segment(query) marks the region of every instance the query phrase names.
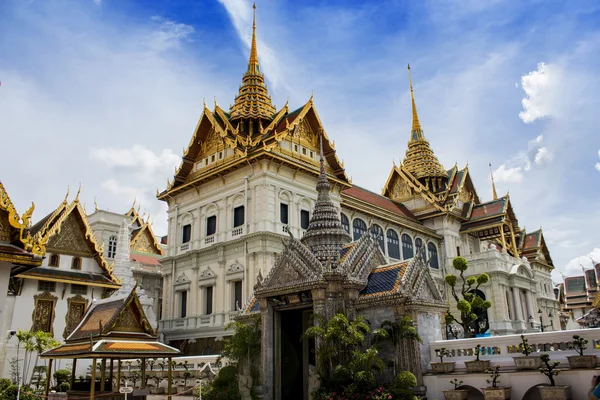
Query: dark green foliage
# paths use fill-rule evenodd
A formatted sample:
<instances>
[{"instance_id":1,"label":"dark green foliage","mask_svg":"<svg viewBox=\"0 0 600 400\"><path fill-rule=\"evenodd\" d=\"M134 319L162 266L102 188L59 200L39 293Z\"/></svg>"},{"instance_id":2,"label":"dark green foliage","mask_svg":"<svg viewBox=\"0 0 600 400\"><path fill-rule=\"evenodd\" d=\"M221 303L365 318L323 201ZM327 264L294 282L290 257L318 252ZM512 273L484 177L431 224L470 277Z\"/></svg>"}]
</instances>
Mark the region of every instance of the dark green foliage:
<instances>
[{"instance_id":1,"label":"dark green foliage","mask_svg":"<svg viewBox=\"0 0 600 400\"><path fill-rule=\"evenodd\" d=\"M67 382L70 380L71 372L70 370L66 369L60 369L55 371L53 376L56 381L57 386L60 386L63 382Z\"/></svg>"},{"instance_id":2,"label":"dark green foliage","mask_svg":"<svg viewBox=\"0 0 600 400\"><path fill-rule=\"evenodd\" d=\"M0 400L14 400L17 398L18 386L13 384L8 387L2 392L0 392ZM38 400L39 398L33 394L33 390L27 386L22 386L21 389L20 400Z\"/></svg>"},{"instance_id":3,"label":"dark green foliage","mask_svg":"<svg viewBox=\"0 0 600 400\"><path fill-rule=\"evenodd\" d=\"M490 378L485 381L489 384L493 384L492 385L491 387L496 388L499 381L498 379L500 375L500 367L501 366L497 365L495 367L489 368L484 372L491 374L490 375L491 380Z\"/></svg>"},{"instance_id":4,"label":"dark green foliage","mask_svg":"<svg viewBox=\"0 0 600 400\"><path fill-rule=\"evenodd\" d=\"M247 324L237 321L233 321L226 326L225 330L234 329L234 333L230 338L225 340L222 356L226 357L236 364L239 372L248 367L250 375L255 380L258 376L258 371L256 368L257 363L256 360L260 355L261 351L261 318L256 318L253 322Z\"/></svg>"},{"instance_id":5,"label":"dark green foliage","mask_svg":"<svg viewBox=\"0 0 600 400\"><path fill-rule=\"evenodd\" d=\"M454 385L454 390L458 390L459 388L463 383L463 381L459 381L459 380L455 378L449 382Z\"/></svg>"},{"instance_id":6,"label":"dark green foliage","mask_svg":"<svg viewBox=\"0 0 600 400\"><path fill-rule=\"evenodd\" d=\"M349 320L343 313L338 313L328 321L319 316L315 316L317 323L306 331L302 337L316 339L318 344L316 353L319 358L319 374L321 387L317 394L319 396L336 393L351 398L355 395L362 396L376 389L375 373L384 369L384 364L375 348L365 346L366 336L371 332L368 323L363 317L358 317L354 320Z\"/></svg>"},{"instance_id":7,"label":"dark green foliage","mask_svg":"<svg viewBox=\"0 0 600 400\"><path fill-rule=\"evenodd\" d=\"M457 308L460 313L460 319L457 319L449 310L446 314L445 318L447 325L455 322L463 327L465 337L472 337L473 333L470 328L470 325L477 320L477 315L474 311L479 311L487 309L491 307L491 302L482 299L471 292L477 290L479 286L488 283L490 278L488 274L484 273L477 276L473 276L465 278L464 274L468 267L468 263L464 257L455 257L453 260L453 268L460 272L461 286L459 293L456 289L458 279L456 275L451 274L445 275L445 282L451 287L451 293L457 304Z\"/></svg>"},{"instance_id":8,"label":"dark green foliage","mask_svg":"<svg viewBox=\"0 0 600 400\"><path fill-rule=\"evenodd\" d=\"M583 356L584 351L587 347L588 340L583 338L578 335L574 335L573 338L573 342L572 342L575 349L579 354L581 356Z\"/></svg>"},{"instance_id":9,"label":"dark green foliage","mask_svg":"<svg viewBox=\"0 0 600 400\"><path fill-rule=\"evenodd\" d=\"M70 390L70 384L67 382L62 382L62 383L58 385L58 391L61 392L68 392L66 391Z\"/></svg>"},{"instance_id":10,"label":"dark green foliage","mask_svg":"<svg viewBox=\"0 0 600 400\"><path fill-rule=\"evenodd\" d=\"M412 320L409 316L405 316L398 322L394 322L387 320L383 321L380 329L373 331L373 334L375 339L375 343L379 343L384 341L388 341L392 343L394 348L393 371L395 376L398 363L398 353L397 355L398 346L402 340L415 340L422 343L422 340L413 324Z\"/></svg>"},{"instance_id":11,"label":"dark green foliage","mask_svg":"<svg viewBox=\"0 0 600 400\"><path fill-rule=\"evenodd\" d=\"M401 400L410 400L417 399L414 395L412 389L417 386L417 381L415 375L408 371L402 371L395 377L392 383L391 390L394 399Z\"/></svg>"},{"instance_id":12,"label":"dark green foliage","mask_svg":"<svg viewBox=\"0 0 600 400\"><path fill-rule=\"evenodd\" d=\"M539 370L541 373L547 376L550 382L550 386L555 386L554 376L557 376L561 370L557 368L560 363L559 361L554 361L550 362L550 357L547 353L543 353L539 356L543 364L544 364Z\"/></svg>"},{"instance_id":13,"label":"dark green foliage","mask_svg":"<svg viewBox=\"0 0 600 400\"><path fill-rule=\"evenodd\" d=\"M207 400L239 400L240 396L238 388L237 375L237 368L234 366L227 366L220 369L219 373L210 386L202 388L202 399Z\"/></svg>"},{"instance_id":14,"label":"dark green foliage","mask_svg":"<svg viewBox=\"0 0 600 400\"><path fill-rule=\"evenodd\" d=\"M438 348L433 350L435 351L437 357L440 358L440 362L443 362L443 358L451 355L450 351L445 348Z\"/></svg>"},{"instance_id":15,"label":"dark green foliage","mask_svg":"<svg viewBox=\"0 0 600 400\"><path fill-rule=\"evenodd\" d=\"M532 346L528 344L528 339L523 335L521 335L521 338L522 342L520 346L521 350L521 353L525 355L525 356L529 356L529 354L533 352L533 348Z\"/></svg>"}]
</instances>

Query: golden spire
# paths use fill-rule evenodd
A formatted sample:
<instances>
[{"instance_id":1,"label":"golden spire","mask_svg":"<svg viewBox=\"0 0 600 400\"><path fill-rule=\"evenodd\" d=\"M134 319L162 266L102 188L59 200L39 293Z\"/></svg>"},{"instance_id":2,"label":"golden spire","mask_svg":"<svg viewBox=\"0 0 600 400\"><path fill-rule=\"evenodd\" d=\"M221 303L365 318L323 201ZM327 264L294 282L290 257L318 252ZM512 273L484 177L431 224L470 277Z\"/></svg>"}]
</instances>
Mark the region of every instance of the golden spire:
<instances>
[{"instance_id":1,"label":"golden spire","mask_svg":"<svg viewBox=\"0 0 600 400\"><path fill-rule=\"evenodd\" d=\"M492 190L493 200L497 200L498 198L496 190L494 181L492 168L491 163L489 163L490 173L492 186Z\"/></svg>"},{"instance_id":2,"label":"golden spire","mask_svg":"<svg viewBox=\"0 0 600 400\"><path fill-rule=\"evenodd\" d=\"M253 22L252 38L250 56L248 66L248 72L256 73L260 73L260 69L259 64L257 51L256 36L256 3L254 3L253 8L254 9Z\"/></svg>"},{"instance_id":3,"label":"golden spire","mask_svg":"<svg viewBox=\"0 0 600 400\"><path fill-rule=\"evenodd\" d=\"M230 107L231 121L242 118L255 118L271 120L277 111L273 105L265 83L264 76L261 72L258 56L256 32L256 4L253 5L254 13L250 54L247 69L243 77L241 86L232 106Z\"/></svg>"},{"instance_id":4,"label":"golden spire","mask_svg":"<svg viewBox=\"0 0 600 400\"><path fill-rule=\"evenodd\" d=\"M424 139L422 130L418 116L414 95L411 73L410 72L410 64L408 64L408 72L410 87L412 106L412 123L411 136L411 140L422 140Z\"/></svg>"},{"instance_id":5,"label":"golden spire","mask_svg":"<svg viewBox=\"0 0 600 400\"><path fill-rule=\"evenodd\" d=\"M425 137L419 121L415 102L411 76L410 71L410 65L408 65L408 73L410 86L412 105L412 126L410 138L404 159L401 164L416 178L422 180L422 184L429 187L432 191L437 192L445 189L448 178L448 174L438 160ZM432 180L431 178L437 178Z\"/></svg>"}]
</instances>

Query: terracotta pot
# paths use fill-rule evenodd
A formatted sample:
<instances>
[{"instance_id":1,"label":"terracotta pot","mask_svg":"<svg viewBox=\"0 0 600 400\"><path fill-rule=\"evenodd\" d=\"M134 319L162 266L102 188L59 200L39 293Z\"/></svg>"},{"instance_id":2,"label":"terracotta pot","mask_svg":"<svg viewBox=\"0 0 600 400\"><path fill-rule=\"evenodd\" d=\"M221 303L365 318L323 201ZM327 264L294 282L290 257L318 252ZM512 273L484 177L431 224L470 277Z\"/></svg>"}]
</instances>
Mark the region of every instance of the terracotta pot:
<instances>
[{"instance_id":1,"label":"terracotta pot","mask_svg":"<svg viewBox=\"0 0 600 400\"><path fill-rule=\"evenodd\" d=\"M430 363L432 370L435 373L449 373L453 371L455 366L455 362L434 362Z\"/></svg>"},{"instance_id":2,"label":"terracotta pot","mask_svg":"<svg viewBox=\"0 0 600 400\"><path fill-rule=\"evenodd\" d=\"M467 400L468 394L468 390L444 390L446 391L442 391L444 395L445 400Z\"/></svg>"},{"instance_id":3,"label":"terracotta pot","mask_svg":"<svg viewBox=\"0 0 600 400\"><path fill-rule=\"evenodd\" d=\"M539 356L518 356L513 358L517 370L536 370L541 367L541 360Z\"/></svg>"},{"instance_id":4,"label":"terracotta pot","mask_svg":"<svg viewBox=\"0 0 600 400\"><path fill-rule=\"evenodd\" d=\"M497 387L495 388L491 387L486 388L482 388L485 400L510 400L511 387Z\"/></svg>"},{"instance_id":5,"label":"terracotta pot","mask_svg":"<svg viewBox=\"0 0 600 400\"><path fill-rule=\"evenodd\" d=\"M567 356L568 361L571 368L575 369L576 368L586 368L591 369L595 368L596 364L596 355L584 355L582 356L578 355L576 356Z\"/></svg>"},{"instance_id":6,"label":"terracotta pot","mask_svg":"<svg viewBox=\"0 0 600 400\"><path fill-rule=\"evenodd\" d=\"M571 386L538 386L539 392L540 392L540 396L542 400L571 400Z\"/></svg>"},{"instance_id":7,"label":"terracotta pot","mask_svg":"<svg viewBox=\"0 0 600 400\"><path fill-rule=\"evenodd\" d=\"M473 360L471 361L465 361L465 365L467 369L467 372L471 373L476 372L485 372L486 369L490 368L490 360Z\"/></svg>"}]
</instances>

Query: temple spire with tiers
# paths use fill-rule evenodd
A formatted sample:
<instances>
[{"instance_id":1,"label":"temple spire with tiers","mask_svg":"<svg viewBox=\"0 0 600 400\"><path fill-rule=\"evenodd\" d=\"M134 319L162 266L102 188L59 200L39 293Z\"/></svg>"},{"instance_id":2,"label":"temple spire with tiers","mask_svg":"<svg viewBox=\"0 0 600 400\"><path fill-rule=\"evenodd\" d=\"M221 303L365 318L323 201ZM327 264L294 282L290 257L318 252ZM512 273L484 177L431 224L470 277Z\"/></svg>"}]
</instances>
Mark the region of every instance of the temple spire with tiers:
<instances>
[{"instance_id":1,"label":"temple spire with tiers","mask_svg":"<svg viewBox=\"0 0 600 400\"><path fill-rule=\"evenodd\" d=\"M328 180L326 175L324 158L323 153L323 138L321 134L320 139L320 172L316 188L318 193L314 211L305 234L301 241L310 249L323 265L332 261L336 261L339 256L342 247L352 241L350 236L343 227L341 223L339 214L330 197L331 185Z\"/></svg>"},{"instance_id":2,"label":"temple spire with tiers","mask_svg":"<svg viewBox=\"0 0 600 400\"><path fill-rule=\"evenodd\" d=\"M438 160L425 137L418 116L410 71L410 65L408 65L408 71L410 86L412 109L412 125L410 138L404 159L402 163L405 169L409 172L431 191L436 192L441 191L446 189L448 174Z\"/></svg>"},{"instance_id":3,"label":"temple spire with tiers","mask_svg":"<svg viewBox=\"0 0 600 400\"><path fill-rule=\"evenodd\" d=\"M130 256L130 225L124 218L119 231L114 261L115 259L114 270L114 274L121 282L121 287L113 293L112 297L124 296L128 296L137 284L133 274ZM148 296L142 288L137 286L136 293L148 320L153 329L157 329L157 319L153 309L154 299Z\"/></svg>"},{"instance_id":4,"label":"temple spire with tiers","mask_svg":"<svg viewBox=\"0 0 600 400\"><path fill-rule=\"evenodd\" d=\"M256 35L256 4L253 5L254 13L252 37L250 55L247 70L243 76L242 83L233 104L230 109L231 118L231 122L243 120L248 123L243 125L241 131L249 133L251 135L258 132L259 122L271 121L277 110L272 103L265 81L264 76L261 72L260 67L257 50Z\"/></svg>"},{"instance_id":5,"label":"temple spire with tiers","mask_svg":"<svg viewBox=\"0 0 600 400\"><path fill-rule=\"evenodd\" d=\"M491 163L489 163L490 173L492 188L492 192L493 200L497 200L498 198L496 190L495 185L492 168Z\"/></svg>"}]
</instances>

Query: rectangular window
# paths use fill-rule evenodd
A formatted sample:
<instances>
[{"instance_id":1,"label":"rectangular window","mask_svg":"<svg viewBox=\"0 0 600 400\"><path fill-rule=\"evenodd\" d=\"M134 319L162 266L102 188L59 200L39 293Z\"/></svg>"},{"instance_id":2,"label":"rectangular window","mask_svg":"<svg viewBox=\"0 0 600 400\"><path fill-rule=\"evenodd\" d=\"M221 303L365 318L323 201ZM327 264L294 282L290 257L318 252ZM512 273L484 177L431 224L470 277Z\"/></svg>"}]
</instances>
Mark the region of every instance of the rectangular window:
<instances>
[{"instance_id":1,"label":"rectangular window","mask_svg":"<svg viewBox=\"0 0 600 400\"><path fill-rule=\"evenodd\" d=\"M235 281L234 284L234 295L233 310L235 311L240 310L243 305L242 302L242 281Z\"/></svg>"},{"instance_id":2,"label":"rectangular window","mask_svg":"<svg viewBox=\"0 0 600 400\"><path fill-rule=\"evenodd\" d=\"M180 297L181 295L180 301L180 316L181 318L185 318L187 313L187 291L182 291Z\"/></svg>"},{"instance_id":3,"label":"rectangular window","mask_svg":"<svg viewBox=\"0 0 600 400\"><path fill-rule=\"evenodd\" d=\"M461 256L461 253L460 248L458 245L456 248L457 252L457 256Z\"/></svg>"},{"instance_id":4,"label":"rectangular window","mask_svg":"<svg viewBox=\"0 0 600 400\"><path fill-rule=\"evenodd\" d=\"M297 152L298 152L298 145L294 145L294 151Z\"/></svg>"},{"instance_id":5,"label":"rectangular window","mask_svg":"<svg viewBox=\"0 0 600 400\"><path fill-rule=\"evenodd\" d=\"M211 216L207 218L206 223L207 224L206 231L206 236L210 236L216 233L216 223L217 219L216 216Z\"/></svg>"},{"instance_id":6,"label":"rectangular window","mask_svg":"<svg viewBox=\"0 0 600 400\"><path fill-rule=\"evenodd\" d=\"M45 281L38 281L38 291L51 292L55 292L56 288L56 284L55 282Z\"/></svg>"},{"instance_id":7,"label":"rectangular window","mask_svg":"<svg viewBox=\"0 0 600 400\"><path fill-rule=\"evenodd\" d=\"M233 228L238 227L243 225L244 223L245 214L244 210L244 206L241 206L234 208L234 223Z\"/></svg>"},{"instance_id":8,"label":"rectangular window","mask_svg":"<svg viewBox=\"0 0 600 400\"><path fill-rule=\"evenodd\" d=\"M307 152L306 148L303 148L302 151L303 155L306 155L307 153Z\"/></svg>"},{"instance_id":9,"label":"rectangular window","mask_svg":"<svg viewBox=\"0 0 600 400\"><path fill-rule=\"evenodd\" d=\"M280 206L280 219L281 223L286 224L288 224L288 205L284 203L281 203Z\"/></svg>"},{"instance_id":10,"label":"rectangular window","mask_svg":"<svg viewBox=\"0 0 600 400\"><path fill-rule=\"evenodd\" d=\"M36 307L34 311L34 322L31 331L41 331L49 333L53 333L52 325L54 317L54 302L47 300L38 300L36 303Z\"/></svg>"},{"instance_id":11,"label":"rectangular window","mask_svg":"<svg viewBox=\"0 0 600 400\"><path fill-rule=\"evenodd\" d=\"M191 225L189 224L185 225L184 225L182 229L182 243L186 243L190 242L191 238Z\"/></svg>"},{"instance_id":12,"label":"rectangular window","mask_svg":"<svg viewBox=\"0 0 600 400\"><path fill-rule=\"evenodd\" d=\"M310 220L310 214L308 210L301 210L301 228L305 230L308 228Z\"/></svg>"},{"instance_id":13,"label":"rectangular window","mask_svg":"<svg viewBox=\"0 0 600 400\"><path fill-rule=\"evenodd\" d=\"M213 306L213 287L208 285L205 289L205 314L209 315L212 314Z\"/></svg>"},{"instance_id":14,"label":"rectangular window","mask_svg":"<svg viewBox=\"0 0 600 400\"><path fill-rule=\"evenodd\" d=\"M211 162L214 162L215 160L215 155L212 155L211 158Z\"/></svg>"},{"instance_id":15,"label":"rectangular window","mask_svg":"<svg viewBox=\"0 0 600 400\"><path fill-rule=\"evenodd\" d=\"M88 289L86 285L71 284L71 294L87 295L87 291Z\"/></svg>"}]
</instances>

